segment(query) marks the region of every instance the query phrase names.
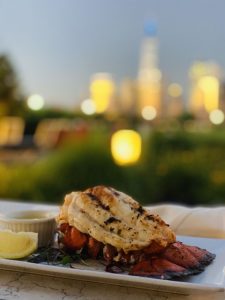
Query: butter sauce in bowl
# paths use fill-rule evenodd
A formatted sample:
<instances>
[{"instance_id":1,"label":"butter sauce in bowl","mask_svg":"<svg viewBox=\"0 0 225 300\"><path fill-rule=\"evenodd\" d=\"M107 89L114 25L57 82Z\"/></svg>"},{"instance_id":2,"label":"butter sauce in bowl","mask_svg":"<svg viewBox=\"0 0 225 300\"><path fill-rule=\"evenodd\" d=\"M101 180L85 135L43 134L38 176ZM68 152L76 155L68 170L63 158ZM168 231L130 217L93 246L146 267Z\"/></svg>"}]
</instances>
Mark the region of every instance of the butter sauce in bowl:
<instances>
[{"instance_id":1,"label":"butter sauce in bowl","mask_svg":"<svg viewBox=\"0 0 225 300\"><path fill-rule=\"evenodd\" d=\"M15 232L34 232L38 233L38 247L46 246L50 245L53 240L56 227L55 216L56 218L57 213L56 211L42 210L21 210L15 211L0 216L0 229L7 229L11 230Z\"/></svg>"}]
</instances>

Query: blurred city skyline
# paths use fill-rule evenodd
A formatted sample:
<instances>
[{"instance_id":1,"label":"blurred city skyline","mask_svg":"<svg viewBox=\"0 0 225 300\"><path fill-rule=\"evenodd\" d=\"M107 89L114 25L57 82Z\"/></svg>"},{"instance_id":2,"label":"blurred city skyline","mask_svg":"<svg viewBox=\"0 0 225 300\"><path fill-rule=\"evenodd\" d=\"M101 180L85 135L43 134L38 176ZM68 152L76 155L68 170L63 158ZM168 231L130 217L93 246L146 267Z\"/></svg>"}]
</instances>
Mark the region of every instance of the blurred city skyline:
<instances>
[{"instance_id":1,"label":"blurred city skyline","mask_svg":"<svg viewBox=\"0 0 225 300\"><path fill-rule=\"evenodd\" d=\"M159 42L159 67L169 83L177 82L183 86L186 97L189 87L188 71L195 60L215 61L225 71L225 58L223 44L225 37L224 16L225 2L219 0L215 2L208 0L181 2L177 0L172 0L168 2L162 1L133 0L113 1L96 0L90 1L84 0L68 1L52 0L40 1L30 0L14 1L0 0L0 53L8 53L14 64L26 94L38 93L45 97L47 106L62 106L73 107L78 106L79 102L88 96L88 89L90 78L94 73L103 72L111 73L117 84L124 78L137 78L138 73L141 43L144 37L144 24L151 19L157 23L157 35Z\"/></svg>"}]
</instances>

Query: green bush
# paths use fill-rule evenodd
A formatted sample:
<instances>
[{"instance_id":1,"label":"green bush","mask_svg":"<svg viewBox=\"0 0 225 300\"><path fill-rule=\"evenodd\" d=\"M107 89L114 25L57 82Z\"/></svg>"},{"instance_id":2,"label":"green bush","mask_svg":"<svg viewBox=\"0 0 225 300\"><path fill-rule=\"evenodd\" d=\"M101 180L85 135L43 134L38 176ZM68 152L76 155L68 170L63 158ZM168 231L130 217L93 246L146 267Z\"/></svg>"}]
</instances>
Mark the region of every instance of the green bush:
<instances>
[{"instance_id":1,"label":"green bush","mask_svg":"<svg viewBox=\"0 0 225 300\"><path fill-rule=\"evenodd\" d=\"M61 203L65 194L75 190L82 190L100 184L112 186L129 194L142 203L147 204L171 202L192 205L197 205L225 203L225 132L199 133L188 133L183 131L175 132L152 132L144 141L142 158L137 165L123 167L115 165L110 152L109 137L104 133L91 135L84 140L68 144L41 158L35 163L31 165L14 165L8 166L0 165L0 197L52 203Z\"/></svg>"},{"instance_id":2,"label":"green bush","mask_svg":"<svg viewBox=\"0 0 225 300\"><path fill-rule=\"evenodd\" d=\"M50 202L60 201L65 194L74 190L82 190L88 187L101 184L110 185L113 183L116 185L123 180L121 169L114 164L109 153L106 149L107 145L97 143L95 141L90 140L79 144L71 145L57 151L54 155L47 157L37 164L34 169L35 175L35 198L45 201L47 200Z\"/></svg>"},{"instance_id":3,"label":"green bush","mask_svg":"<svg viewBox=\"0 0 225 300\"><path fill-rule=\"evenodd\" d=\"M191 134L184 131L168 133L155 132L150 139L147 162L152 161L151 167L153 176L155 181L155 185L153 198L155 202L172 202L191 205L196 204L208 204L225 203L225 176L223 175L225 170L225 133L215 135L214 132L206 134L204 133Z\"/></svg>"},{"instance_id":4,"label":"green bush","mask_svg":"<svg viewBox=\"0 0 225 300\"><path fill-rule=\"evenodd\" d=\"M0 169L0 175L2 179L0 183L0 197L7 198L38 201L52 203L57 203L61 202L65 194L75 190L82 190L94 185L107 185L130 192L134 191L134 197L138 196L138 191L141 189L138 183L142 183L137 178L138 176L134 175L136 167L121 168L114 163L110 153L108 139L97 139L93 137L78 143L69 144L39 160L37 163L27 166L15 166L7 167L2 165Z\"/></svg>"}]
</instances>

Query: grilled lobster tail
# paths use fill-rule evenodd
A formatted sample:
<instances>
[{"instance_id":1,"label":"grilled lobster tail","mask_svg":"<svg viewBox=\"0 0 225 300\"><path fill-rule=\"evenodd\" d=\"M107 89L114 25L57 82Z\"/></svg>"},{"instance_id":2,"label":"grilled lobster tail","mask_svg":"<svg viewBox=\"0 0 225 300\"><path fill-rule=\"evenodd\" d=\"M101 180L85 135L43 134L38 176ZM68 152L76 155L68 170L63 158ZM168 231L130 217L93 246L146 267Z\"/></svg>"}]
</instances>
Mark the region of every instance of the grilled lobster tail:
<instances>
[{"instance_id":1,"label":"grilled lobster tail","mask_svg":"<svg viewBox=\"0 0 225 300\"><path fill-rule=\"evenodd\" d=\"M108 265L121 266L125 265L130 268L129 275L145 276L164 279L171 279L201 273L205 267L213 261L215 255L203 249L193 246L186 245L177 241L175 235L169 226L159 216L155 216L145 209L137 202L129 196L112 188L102 186L98 186L82 192L74 192L66 196L63 206L57 219L59 226L59 230L62 234L62 242L70 251L85 250L89 257L95 258L102 257L107 261ZM113 270L109 266L108 271Z\"/></svg>"},{"instance_id":2,"label":"grilled lobster tail","mask_svg":"<svg viewBox=\"0 0 225 300\"><path fill-rule=\"evenodd\" d=\"M177 278L200 273L205 270L203 269L212 262L215 257L215 255L211 253L204 249L198 247L186 245L180 242L176 242L167 247L163 252L158 255L153 256L143 260L133 266L128 274L134 275L151 277L163 279L170 279Z\"/></svg>"}]
</instances>

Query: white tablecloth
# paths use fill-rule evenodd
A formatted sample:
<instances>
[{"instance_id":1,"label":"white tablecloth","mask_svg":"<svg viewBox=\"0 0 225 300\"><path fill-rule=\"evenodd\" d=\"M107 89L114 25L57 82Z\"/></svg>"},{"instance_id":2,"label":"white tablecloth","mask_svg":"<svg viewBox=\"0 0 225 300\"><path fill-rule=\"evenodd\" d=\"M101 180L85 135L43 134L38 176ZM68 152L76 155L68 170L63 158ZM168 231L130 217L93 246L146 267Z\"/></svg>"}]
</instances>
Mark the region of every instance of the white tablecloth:
<instances>
[{"instance_id":1,"label":"white tablecloth","mask_svg":"<svg viewBox=\"0 0 225 300\"><path fill-rule=\"evenodd\" d=\"M126 299L133 300L154 300L168 300L193 299L198 300L202 299L207 300L220 300L225 299L225 293L209 294L203 294L192 296L187 296L169 293L165 293L164 291L154 291L130 287L126 287L104 284L68 279L56 278L44 276L28 274L24 272L17 272L1 270L0 273L0 299L9 300L19 299L20 300L35 300L42 299L47 300L51 299L58 300L64 299L65 300L79 299L84 300L100 300L111 299L122 300ZM9 211L35 208L40 209L42 208L57 209L56 207L21 203L16 202L0 201L0 213L5 213Z\"/></svg>"}]
</instances>

